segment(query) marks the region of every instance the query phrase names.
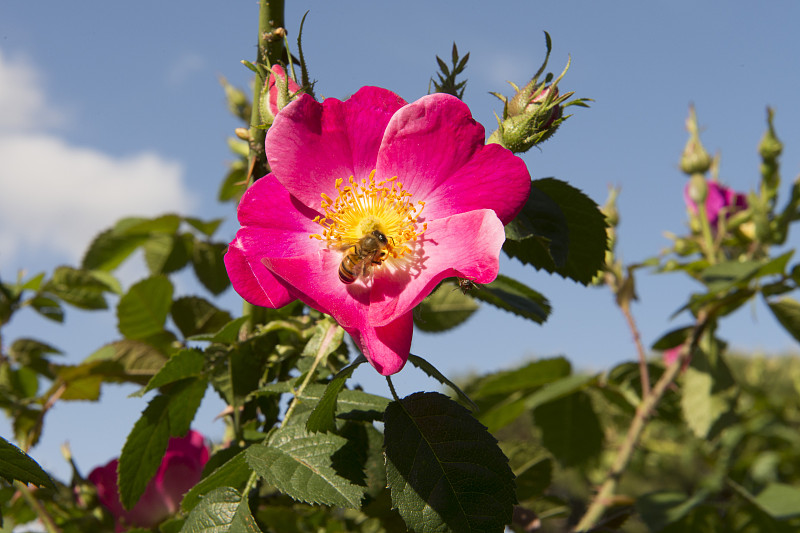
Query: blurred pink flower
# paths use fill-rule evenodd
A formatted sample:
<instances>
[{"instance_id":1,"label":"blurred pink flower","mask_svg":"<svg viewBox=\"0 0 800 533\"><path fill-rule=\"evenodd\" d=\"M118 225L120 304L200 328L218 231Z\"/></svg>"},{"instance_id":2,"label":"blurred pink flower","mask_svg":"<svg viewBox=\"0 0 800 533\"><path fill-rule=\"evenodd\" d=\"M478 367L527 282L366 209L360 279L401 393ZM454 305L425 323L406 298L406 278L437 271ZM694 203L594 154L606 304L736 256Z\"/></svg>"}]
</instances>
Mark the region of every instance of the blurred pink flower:
<instances>
[{"instance_id":1,"label":"blurred pink flower","mask_svg":"<svg viewBox=\"0 0 800 533\"><path fill-rule=\"evenodd\" d=\"M130 527L151 527L177 512L184 494L200 480L202 470L209 457L209 449L205 446L203 434L191 430L184 438L171 438L159 468L136 505L130 510L125 510L119 500L117 480L117 470L118 460L114 459L105 465L94 469L87 478L96 486L99 500L115 518L117 532L124 531Z\"/></svg>"},{"instance_id":2,"label":"blurred pink flower","mask_svg":"<svg viewBox=\"0 0 800 533\"><path fill-rule=\"evenodd\" d=\"M523 161L498 144L485 145L484 128L473 119L468 108L460 99L444 94L427 95L410 105L389 90L366 86L345 101L326 99L322 104L305 94L282 110L267 133L265 149L272 173L254 183L245 193L237 210L241 226L224 259L233 287L247 302L275 309L297 299L337 319L378 372L386 376L398 372L408 359L413 326L411 311L445 278L456 276L488 284L497 277L505 226L520 211L530 192L530 176Z\"/></svg>"},{"instance_id":3,"label":"blurred pink flower","mask_svg":"<svg viewBox=\"0 0 800 533\"><path fill-rule=\"evenodd\" d=\"M716 227L720 213L724 210L726 218L739 211L748 208L746 195L733 190L713 181L709 181L707 194L705 202L707 216L709 223L712 228ZM689 191L689 183L687 183L684 192L684 198L687 205L692 213L697 213L697 204L690 198Z\"/></svg>"}]
</instances>

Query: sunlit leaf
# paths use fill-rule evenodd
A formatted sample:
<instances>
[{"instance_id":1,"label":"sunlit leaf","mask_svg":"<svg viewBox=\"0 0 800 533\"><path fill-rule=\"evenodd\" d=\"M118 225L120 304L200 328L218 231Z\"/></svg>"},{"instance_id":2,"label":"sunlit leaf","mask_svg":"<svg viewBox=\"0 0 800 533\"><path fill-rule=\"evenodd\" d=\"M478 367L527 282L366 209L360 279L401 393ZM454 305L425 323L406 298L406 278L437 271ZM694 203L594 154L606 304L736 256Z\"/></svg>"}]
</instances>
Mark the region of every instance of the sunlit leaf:
<instances>
[{"instance_id":1,"label":"sunlit leaf","mask_svg":"<svg viewBox=\"0 0 800 533\"><path fill-rule=\"evenodd\" d=\"M173 285L167 278L162 276L158 276L145 279L133 285L126 294L122 296L117 307L118 330L128 339L141 339L160 332L163 330L172 301Z\"/></svg>"},{"instance_id":2,"label":"sunlit leaf","mask_svg":"<svg viewBox=\"0 0 800 533\"><path fill-rule=\"evenodd\" d=\"M247 449L246 458L249 465L268 483L284 493L299 501L351 508L359 508L361 499L364 493L364 487L353 484L338 474L331 464L332 456L347 443L346 439L330 433L308 433L302 425L295 424L283 427L272 433L267 445L253 445Z\"/></svg>"}]
</instances>

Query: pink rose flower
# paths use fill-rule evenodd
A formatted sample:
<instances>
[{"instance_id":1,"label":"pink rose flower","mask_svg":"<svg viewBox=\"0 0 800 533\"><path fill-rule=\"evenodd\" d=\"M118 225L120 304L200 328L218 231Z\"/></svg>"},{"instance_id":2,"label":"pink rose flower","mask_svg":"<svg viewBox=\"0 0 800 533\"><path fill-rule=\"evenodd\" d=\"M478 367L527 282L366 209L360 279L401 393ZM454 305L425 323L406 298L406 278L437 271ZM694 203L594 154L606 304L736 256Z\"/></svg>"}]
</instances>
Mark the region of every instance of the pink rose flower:
<instances>
[{"instance_id":1,"label":"pink rose flower","mask_svg":"<svg viewBox=\"0 0 800 533\"><path fill-rule=\"evenodd\" d=\"M209 457L209 449L205 446L203 434L190 430L184 438L171 438L160 466L140 499L131 510L125 510L119 499L117 479L117 470L118 460L114 459L105 465L92 470L88 478L97 488L98 498L114 517L116 522L116 531L120 532L134 526L148 528L157 524L177 512L184 494L200 480L202 470Z\"/></svg>"},{"instance_id":2,"label":"pink rose flower","mask_svg":"<svg viewBox=\"0 0 800 533\"><path fill-rule=\"evenodd\" d=\"M738 193L713 181L707 182L708 190L705 202L707 217L711 228L716 227L720 213L724 210L726 218L739 211L748 208L746 194ZM687 183L684 192L684 198L687 205L693 213L697 213L697 204L689 197L689 184Z\"/></svg>"},{"instance_id":3,"label":"pink rose flower","mask_svg":"<svg viewBox=\"0 0 800 533\"><path fill-rule=\"evenodd\" d=\"M241 226L224 259L233 287L247 302L275 309L296 299L335 318L381 375L397 373L408 359L413 326L411 310L444 278L456 276L488 284L497 277L505 226L520 211L530 192L530 176L523 161L498 144L484 145L484 128L473 119L468 108L460 99L444 94L427 95L410 105L389 90L366 86L345 101L326 99L322 104L305 94L282 110L268 132L265 147L272 173L254 183L241 199L238 215Z\"/></svg>"}]
</instances>

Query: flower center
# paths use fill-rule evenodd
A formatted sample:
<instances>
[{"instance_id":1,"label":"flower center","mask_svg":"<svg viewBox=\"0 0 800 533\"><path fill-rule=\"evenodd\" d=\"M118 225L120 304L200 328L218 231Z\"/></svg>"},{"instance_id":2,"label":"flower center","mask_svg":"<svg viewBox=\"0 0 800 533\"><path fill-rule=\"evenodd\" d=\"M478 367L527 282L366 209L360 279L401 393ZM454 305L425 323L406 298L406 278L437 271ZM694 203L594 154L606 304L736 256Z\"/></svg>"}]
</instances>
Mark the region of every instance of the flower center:
<instances>
[{"instance_id":1,"label":"flower center","mask_svg":"<svg viewBox=\"0 0 800 533\"><path fill-rule=\"evenodd\" d=\"M345 187L343 178L337 178L335 185L338 194L333 200L323 192L321 206L324 213L313 220L323 227L322 234L311 234L310 237L325 241L328 247L343 250L355 246L366 236L377 230L383 234L388 242L384 259L392 258L396 259L412 253L412 247L419 237L427 228L427 223L418 226L418 219L425 205L424 201L412 202L411 195L395 177L376 183L374 169L367 178L357 182L351 175Z\"/></svg>"}]
</instances>

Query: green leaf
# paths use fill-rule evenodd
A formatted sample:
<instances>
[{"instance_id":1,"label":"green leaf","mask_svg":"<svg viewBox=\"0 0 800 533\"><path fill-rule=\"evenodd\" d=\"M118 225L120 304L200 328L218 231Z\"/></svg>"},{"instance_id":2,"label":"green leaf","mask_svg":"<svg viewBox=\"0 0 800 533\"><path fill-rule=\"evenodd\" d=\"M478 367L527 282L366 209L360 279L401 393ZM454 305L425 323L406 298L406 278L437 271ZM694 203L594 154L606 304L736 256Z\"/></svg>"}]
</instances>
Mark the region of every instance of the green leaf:
<instances>
[{"instance_id":1,"label":"green leaf","mask_svg":"<svg viewBox=\"0 0 800 533\"><path fill-rule=\"evenodd\" d=\"M43 290L78 308L90 310L104 309L108 307L104 296L105 292L112 290L107 284L100 280L89 271L75 269L70 267L60 266L54 271L52 279L48 281Z\"/></svg>"},{"instance_id":2,"label":"green leaf","mask_svg":"<svg viewBox=\"0 0 800 533\"><path fill-rule=\"evenodd\" d=\"M145 234L137 234L121 235L113 228L97 235L84 254L81 265L84 270L92 270L113 271L129 257L137 248L145 243L149 237Z\"/></svg>"},{"instance_id":3,"label":"green leaf","mask_svg":"<svg viewBox=\"0 0 800 533\"><path fill-rule=\"evenodd\" d=\"M193 508L180 532L183 533L261 533L252 520L252 516L247 519L246 515L251 514L248 507L245 516L240 515L240 508L247 507L247 500L235 489L228 487L220 487L206 494L197 506Z\"/></svg>"},{"instance_id":4,"label":"green leaf","mask_svg":"<svg viewBox=\"0 0 800 533\"><path fill-rule=\"evenodd\" d=\"M552 460L546 457L542 457L530 462L517 472L516 477L517 497L522 501L540 497L551 484L553 467Z\"/></svg>"},{"instance_id":5,"label":"green leaf","mask_svg":"<svg viewBox=\"0 0 800 533\"><path fill-rule=\"evenodd\" d=\"M168 444L170 436L170 431L168 409L169 398L161 395L152 399L147 407L134 425L124 444L119 460L118 473L119 497L126 510L132 508L143 493L148 483L155 473L160 465Z\"/></svg>"},{"instance_id":6,"label":"green leaf","mask_svg":"<svg viewBox=\"0 0 800 533\"><path fill-rule=\"evenodd\" d=\"M430 363L427 360L410 353L408 361L431 377L443 384L451 388L463 402L470 406L473 411L477 411L478 407L455 383L450 380Z\"/></svg>"},{"instance_id":7,"label":"green leaf","mask_svg":"<svg viewBox=\"0 0 800 533\"><path fill-rule=\"evenodd\" d=\"M556 458L563 465L567 467L582 464L591 459L596 457L602 452L604 439L603 431L588 394L581 390L572 394L538 406L534 411L534 422L542 432L542 443Z\"/></svg>"},{"instance_id":8,"label":"green leaf","mask_svg":"<svg viewBox=\"0 0 800 533\"><path fill-rule=\"evenodd\" d=\"M10 483L15 479L24 483L30 483L55 490L56 488L55 484L48 474L42 469L38 463L11 443L0 436L0 475Z\"/></svg>"},{"instance_id":9,"label":"green leaf","mask_svg":"<svg viewBox=\"0 0 800 533\"><path fill-rule=\"evenodd\" d=\"M800 488L786 484L780 483L771 483L761 491L755 499L755 503L771 516L779 520L783 520L794 517L800 516Z\"/></svg>"},{"instance_id":10,"label":"green leaf","mask_svg":"<svg viewBox=\"0 0 800 533\"><path fill-rule=\"evenodd\" d=\"M738 388L724 360L718 352L710 354L705 350L698 349L693 352L691 364L686 370L683 379L681 402L681 409L688 426L697 437L703 439L710 436L712 429L720 429L714 425L725 421L724 416L733 411Z\"/></svg>"},{"instance_id":11,"label":"green leaf","mask_svg":"<svg viewBox=\"0 0 800 533\"><path fill-rule=\"evenodd\" d=\"M53 354L60 355L63 353L58 349L45 343L29 338L21 338L14 341L9 348L9 354L13 360L24 366L31 366L35 360L40 359L48 354Z\"/></svg>"},{"instance_id":12,"label":"green leaf","mask_svg":"<svg viewBox=\"0 0 800 533\"><path fill-rule=\"evenodd\" d=\"M542 294L511 278L500 274L494 282L481 286L476 290L469 293L472 297L538 323L544 323L551 312L551 307L548 300Z\"/></svg>"},{"instance_id":13,"label":"green leaf","mask_svg":"<svg viewBox=\"0 0 800 533\"><path fill-rule=\"evenodd\" d=\"M149 336L159 333L163 330L172 301L173 287L171 282L164 276L147 278L133 285L126 294L122 296L117 307L118 328L121 334L130 339L143 339Z\"/></svg>"},{"instance_id":14,"label":"green leaf","mask_svg":"<svg viewBox=\"0 0 800 533\"><path fill-rule=\"evenodd\" d=\"M191 511L201 500L203 496L212 491L219 488L226 487L243 488L250 476L251 470L245 458L245 451L239 453L205 477L186 493L181 503L182 509L186 512Z\"/></svg>"},{"instance_id":15,"label":"green leaf","mask_svg":"<svg viewBox=\"0 0 800 533\"><path fill-rule=\"evenodd\" d=\"M220 202L233 201L237 201L245 191L247 183L246 165L241 162L237 161L231 164L231 169L221 184L217 197Z\"/></svg>"},{"instance_id":16,"label":"green leaf","mask_svg":"<svg viewBox=\"0 0 800 533\"><path fill-rule=\"evenodd\" d=\"M202 374L205 364L205 357L203 353L195 349L183 349L168 359L161 369L158 372L149 382L143 392L149 392L149 391L180 380L192 377L197 377Z\"/></svg>"},{"instance_id":17,"label":"green leaf","mask_svg":"<svg viewBox=\"0 0 800 533\"><path fill-rule=\"evenodd\" d=\"M195 273L202 284L211 292L216 295L221 293L231 284L223 261L223 257L227 249L227 245L222 243L212 243L201 241L196 241L193 249L192 262Z\"/></svg>"},{"instance_id":18,"label":"green leaf","mask_svg":"<svg viewBox=\"0 0 800 533\"><path fill-rule=\"evenodd\" d=\"M309 432L328 431L336 431L335 417L350 420L372 421L382 420L385 409L389 402L388 398L368 393L358 390L339 390L334 393L336 386L332 389L333 381L328 386L317 384L310 384L303 390L302 394L296 397L296 401L307 403L317 404L306 421L306 428ZM266 387L262 390L269 390L274 393L278 391L277 387Z\"/></svg>"},{"instance_id":19,"label":"green leaf","mask_svg":"<svg viewBox=\"0 0 800 533\"><path fill-rule=\"evenodd\" d=\"M597 381L597 376L580 374L576 374L567 376L547 384L526 397L525 402L526 408L532 409L549 402L566 397L584 388L589 384Z\"/></svg>"},{"instance_id":20,"label":"green leaf","mask_svg":"<svg viewBox=\"0 0 800 533\"><path fill-rule=\"evenodd\" d=\"M181 269L188 263L190 251L192 249L194 238L191 234L165 234L157 233L149 238L144 245L144 258L151 275L168 274Z\"/></svg>"},{"instance_id":21,"label":"green leaf","mask_svg":"<svg viewBox=\"0 0 800 533\"><path fill-rule=\"evenodd\" d=\"M46 318L60 323L64 321L64 312L59 302L52 298L39 295L34 297L30 300L30 304L35 311Z\"/></svg>"},{"instance_id":22,"label":"green leaf","mask_svg":"<svg viewBox=\"0 0 800 533\"><path fill-rule=\"evenodd\" d=\"M346 439L330 433L308 433L302 425L294 424L281 428L272 433L267 445L253 445L246 450L246 459L251 468L268 483L298 501L358 509L364 492L365 488L351 483L337 473L332 466L332 456L348 443Z\"/></svg>"},{"instance_id":23,"label":"green leaf","mask_svg":"<svg viewBox=\"0 0 800 533\"><path fill-rule=\"evenodd\" d=\"M650 531L659 531L668 525L676 522L688 514L691 510L705 499L706 495L702 491L690 498L684 493L672 491L658 491L639 497L636 502L636 509Z\"/></svg>"},{"instance_id":24,"label":"green leaf","mask_svg":"<svg viewBox=\"0 0 800 533\"><path fill-rule=\"evenodd\" d=\"M186 434L203 397L207 384L206 379L187 379L171 388L168 394L159 395L152 399L127 437L120 456L118 469L120 501L126 509L130 509L137 502L160 465L171 436L179 437Z\"/></svg>"},{"instance_id":25,"label":"green leaf","mask_svg":"<svg viewBox=\"0 0 800 533\"><path fill-rule=\"evenodd\" d=\"M309 416L306 425L306 430L312 433L319 432L327 432L334 431L336 426L335 421L335 415L337 399L347 380L356 368L365 361L357 360L353 364L349 365L336 374L326 387L324 392L317 405Z\"/></svg>"},{"instance_id":26,"label":"green leaf","mask_svg":"<svg viewBox=\"0 0 800 533\"><path fill-rule=\"evenodd\" d=\"M462 293L453 282L445 282L436 290L423 300L413 313L414 324L419 330L429 332L441 332L449 330L465 322L478 308L478 304L470 297Z\"/></svg>"},{"instance_id":27,"label":"green leaf","mask_svg":"<svg viewBox=\"0 0 800 533\"><path fill-rule=\"evenodd\" d=\"M137 382L145 383L160 370L168 359L166 355L151 345L144 342L131 340L122 340L105 345L89 356L84 362L88 362L106 360L115 361L119 363L128 377Z\"/></svg>"},{"instance_id":28,"label":"green leaf","mask_svg":"<svg viewBox=\"0 0 800 533\"><path fill-rule=\"evenodd\" d=\"M151 219L133 217L121 220L115 225L114 230L121 234L144 234L149 235L154 233L173 234L178 231L182 219L179 215L173 214L164 214Z\"/></svg>"},{"instance_id":29,"label":"green leaf","mask_svg":"<svg viewBox=\"0 0 800 533\"><path fill-rule=\"evenodd\" d=\"M789 298L783 298L777 301L768 302L768 306L777 320L789 334L800 343L800 303L793 299Z\"/></svg>"},{"instance_id":30,"label":"green leaf","mask_svg":"<svg viewBox=\"0 0 800 533\"><path fill-rule=\"evenodd\" d=\"M187 217L183 219L190 225L208 237L211 237L216 231L224 219L219 218L206 221L192 217Z\"/></svg>"},{"instance_id":31,"label":"green leaf","mask_svg":"<svg viewBox=\"0 0 800 533\"><path fill-rule=\"evenodd\" d=\"M189 337L188 340L197 341L208 341L213 343L232 344L238 340L240 328L250 319L250 315L245 315L229 322L222 327L217 331L213 333L200 334Z\"/></svg>"},{"instance_id":32,"label":"green leaf","mask_svg":"<svg viewBox=\"0 0 800 533\"><path fill-rule=\"evenodd\" d=\"M387 475L393 506L397 508L410 530L420 532L503 531L505 524L510 524L513 506L516 502L513 477L506 458L497 445L497 441L470 414L468 410L439 393L417 393L398 401L392 402L387 408L384 423L385 447Z\"/></svg>"},{"instance_id":33,"label":"green leaf","mask_svg":"<svg viewBox=\"0 0 800 533\"><path fill-rule=\"evenodd\" d=\"M204 298L193 296L187 296L175 300L172 304L170 311L174 322L185 338L205 333L215 333L232 320L228 312L220 310Z\"/></svg>"},{"instance_id":34,"label":"green leaf","mask_svg":"<svg viewBox=\"0 0 800 533\"><path fill-rule=\"evenodd\" d=\"M522 390L536 388L570 375L572 370L570 362L564 357L550 358L532 362L523 367L486 376L482 379L472 393L475 398L494 395L504 395Z\"/></svg>"},{"instance_id":35,"label":"green leaf","mask_svg":"<svg viewBox=\"0 0 800 533\"><path fill-rule=\"evenodd\" d=\"M579 190L562 181L550 177L532 181L531 195L519 215L506 226L506 241L503 248L508 255L536 267L588 285L604 264L607 242L605 217L595 202Z\"/></svg>"}]
</instances>

